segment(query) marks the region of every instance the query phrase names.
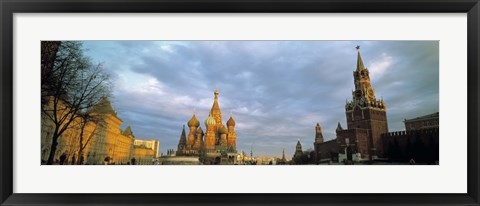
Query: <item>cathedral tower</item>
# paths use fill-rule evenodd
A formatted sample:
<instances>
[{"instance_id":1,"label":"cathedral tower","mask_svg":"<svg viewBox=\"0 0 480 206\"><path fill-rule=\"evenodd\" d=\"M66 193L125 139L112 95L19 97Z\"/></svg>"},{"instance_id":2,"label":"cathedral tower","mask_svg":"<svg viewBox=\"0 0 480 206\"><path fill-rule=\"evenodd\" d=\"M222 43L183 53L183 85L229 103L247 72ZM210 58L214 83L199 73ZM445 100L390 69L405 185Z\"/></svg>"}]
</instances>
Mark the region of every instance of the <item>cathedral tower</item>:
<instances>
[{"instance_id":1,"label":"cathedral tower","mask_svg":"<svg viewBox=\"0 0 480 206\"><path fill-rule=\"evenodd\" d=\"M193 149L198 150L202 149L203 141L204 132L203 131L201 127L199 127L196 131L195 133L196 137L194 142Z\"/></svg>"},{"instance_id":2,"label":"cathedral tower","mask_svg":"<svg viewBox=\"0 0 480 206\"><path fill-rule=\"evenodd\" d=\"M216 122L216 126L215 131L216 131L222 127L222 116L218 101L218 97L219 93L217 88L214 92L214 102L212 106L211 111L210 111L212 116L215 120Z\"/></svg>"},{"instance_id":3,"label":"cathedral tower","mask_svg":"<svg viewBox=\"0 0 480 206\"><path fill-rule=\"evenodd\" d=\"M231 114L230 117L228 121L227 120L228 133L228 137L227 135L228 141L228 148L233 147L236 151L236 140L237 136L234 129L235 125L235 122Z\"/></svg>"},{"instance_id":4,"label":"cathedral tower","mask_svg":"<svg viewBox=\"0 0 480 206\"><path fill-rule=\"evenodd\" d=\"M228 131L225 126L223 126L218 130L219 136L220 134L220 138L219 145L223 148L227 148L227 135Z\"/></svg>"},{"instance_id":5,"label":"cathedral tower","mask_svg":"<svg viewBox=\"0 0 480 206\"><path fill-rule=\"evenodd\" d=\"M183 127L181 135L178 146L177 147L177 155L183 155L185 153L186 147L186 138L185 129L185 125L183 125Z\"/></svg>"},{"instance_id":6,"label":"cathedral tower","mask_svg":"<svg viewBox=\"0 0 480 206\"><path fill-rule=\"evenodd\" d=\"M211 150L215 149L216 137L216 125L217 125L215 120L212 116L212 114L210 114L208 118L205 121L206 130L205 140L204 145L205 143L205 149L207 150Z\"/></svg>"},{"instance_id":7,"label":"cathedral tower","mask_svg":"<svg viewBox=\"0 0 480 206\"><path fill-rule=\"evenodd\" d=\"M346 103L345 108L346 112L347 124L348 129L366 129L369 134L369 142L370 154L373 158L376 156L383 157L384 155L382 150L381 134L388 132L386 113L386 106L384 101L376 98L375 93L375 89L371 86L368 68L365 67L360 53L360 47L357 45L357 65L356 69L353 73L355 89L352 93L352 101Z\"/></svg>"},{"instance_id":8,"label":"cathedral tower","mask_svg":"<svg viewBox=\"0 0 480 206\"><path fill-rule=\"evenodd\" d=\"M195 137L195 133L196 129L200 124L200 123L197 119L194 113L192 117L188 122L188 124L187 124L190 130L189 131L187 142L186 141L187 150L189 150L193 148Z\"/></svg>"}]
</instances>

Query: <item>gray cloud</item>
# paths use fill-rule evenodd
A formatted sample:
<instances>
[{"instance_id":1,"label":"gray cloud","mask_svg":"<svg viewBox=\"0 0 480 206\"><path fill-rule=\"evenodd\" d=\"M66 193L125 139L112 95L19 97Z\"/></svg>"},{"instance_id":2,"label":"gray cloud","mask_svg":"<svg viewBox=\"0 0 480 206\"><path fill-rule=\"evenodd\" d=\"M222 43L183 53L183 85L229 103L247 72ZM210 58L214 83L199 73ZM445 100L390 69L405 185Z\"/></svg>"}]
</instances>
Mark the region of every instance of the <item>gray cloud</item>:
<instances>
[{"instance_id":1,"label":"gray cloud","mask_svg":"<svg viewBox=\"0 0 480 206\"><path fill-rule=\"evenodd\" d=\"M231 110L237 123L238 147L248 152L253 143L254 153L258 155L281 155L282 148L286 148L289 157L293 154L296 141L300 139L305 149L313 147L315 123L320 122L327 140L335 138L335 130L338 120L346 127L344 108L345 100L350 99L353 86L353 74L356 64L356 54L355 45L362 45L362 55L365 65L371 70L372 84L376 90L377 98L383 97L386 102L390 131L403 130L404 126L401 120L438 111L439 106L439 66L438 41L365 41L361 42L341 41L183 41L177 42L165 41L88 41L83 44L88 49L87 53L96 62L103 62L106 71L112 74L112 79L115 83L113 104L124 123L123 128L130 124L138 138L158 138L161 142L161 153L171 148L176 148L182 127L190 118L195 107L199 118L203 123L213 102L213 90L218 86L220 93L219 101L225 124Z\"/></svg>"}]
</instances>

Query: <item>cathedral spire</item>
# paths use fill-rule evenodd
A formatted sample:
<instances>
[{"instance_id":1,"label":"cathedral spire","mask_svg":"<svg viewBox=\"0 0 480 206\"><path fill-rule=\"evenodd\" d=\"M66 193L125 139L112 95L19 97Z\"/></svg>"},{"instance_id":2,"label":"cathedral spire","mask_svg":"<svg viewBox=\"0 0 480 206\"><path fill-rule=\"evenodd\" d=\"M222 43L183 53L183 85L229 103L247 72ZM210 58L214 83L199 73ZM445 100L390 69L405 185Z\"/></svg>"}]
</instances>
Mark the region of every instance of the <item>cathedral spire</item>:
<instances>
[{"instance_id":1,"label":"cathedral spire","mask_svg":"<svg viewBox=\"0 0 480 206\"><path fill-rule=\"evenodd\" d=\"M219 96L218 87L214 92L214 102L211 109L211 114L214 119L215 119L217 126L216 130L217 129L220 129L222 125L222 116L218 101L218 94Z\"/></svg>"},{"instance_id":2,"label":"cathedral spire","mask_svg":"<svg viewBox=\"0 0 480 206\"><path fill-rule=\"evenodd\" d=\"M185 125L183 125L181 136L177 147L177 155L183 155L185 151L186 147L186 140Z\"/></svg>"},{"instance_id":3,"label":"cathedral spire","mask_svg":"<svg viewBox=\"0 0 480 206\"><path fill-rule=\"evenodd\" d=\"M360 46L358 45L354 48L356 48L358 53L357 62L357 66L356 71L360 71L365 69L364 65L360 52Z\"/></svg>"},{"instance_id":4,"label":"cathedral spire","mask_svg":"<svg viewBox=\"0 0 480 206\"><path fill-rule=\"evenodd\" d=\"M181 135L180 140L181 143L185 143L186 142L186 138L185 125L183 125L182 131Z\"/></svg>"}]
</instances>

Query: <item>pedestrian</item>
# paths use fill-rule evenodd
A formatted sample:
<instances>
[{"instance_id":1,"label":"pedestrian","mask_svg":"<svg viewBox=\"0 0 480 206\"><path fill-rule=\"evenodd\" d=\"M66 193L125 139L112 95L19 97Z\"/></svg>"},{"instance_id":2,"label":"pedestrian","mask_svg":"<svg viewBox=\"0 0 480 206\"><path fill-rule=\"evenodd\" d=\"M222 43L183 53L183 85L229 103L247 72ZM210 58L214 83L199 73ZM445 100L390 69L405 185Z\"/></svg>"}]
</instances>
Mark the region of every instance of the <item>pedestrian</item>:
<instances>
[{"instance_id":1,"label":"pedestrian","mask_svg":"<svg viewBox=\"0 0 480 206\"><path fill-rule=\"evenodd\" d=\"M63 165L67 157L65 152L61 154L63 155L60 156L60 165Z\"/></svg>"}]
</instances>

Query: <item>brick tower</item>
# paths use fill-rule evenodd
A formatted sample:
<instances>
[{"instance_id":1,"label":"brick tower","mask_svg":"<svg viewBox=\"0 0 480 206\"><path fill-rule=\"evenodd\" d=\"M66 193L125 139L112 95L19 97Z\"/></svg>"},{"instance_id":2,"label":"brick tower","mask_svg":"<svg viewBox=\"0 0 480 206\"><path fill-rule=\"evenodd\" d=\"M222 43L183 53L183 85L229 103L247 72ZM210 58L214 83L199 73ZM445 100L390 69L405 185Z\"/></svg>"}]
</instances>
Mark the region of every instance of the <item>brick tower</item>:
<instances>
[{"instance_id":1,"label":"brick tower","mask_svg":"<svg viewBox=\"0 0 480 206\"><path fill-rule=\"evenodd\" d=\"M381 134L388 132L388 127L386 113L386 106L383 99L376 99L375 93L375 89L371 86L368 68L364 66L362 58L360 54L360 46L356 46L358 55L356 70L353 72L355 89L352 93L352 101L346 103L345 107L348 130L355 129L366 129L368 132L368 145L370 152L371 158L384 157L383 146L381 140Z\"/></svg>"}]
</instances>

